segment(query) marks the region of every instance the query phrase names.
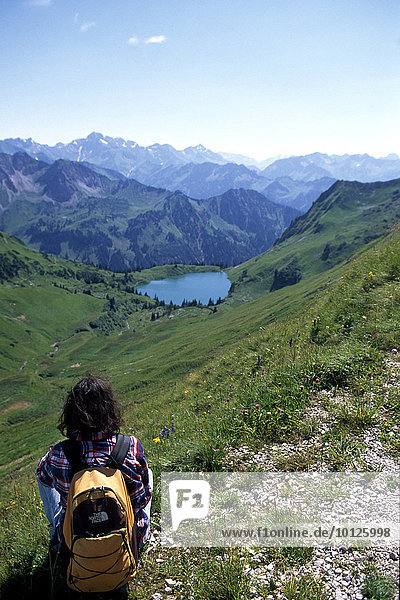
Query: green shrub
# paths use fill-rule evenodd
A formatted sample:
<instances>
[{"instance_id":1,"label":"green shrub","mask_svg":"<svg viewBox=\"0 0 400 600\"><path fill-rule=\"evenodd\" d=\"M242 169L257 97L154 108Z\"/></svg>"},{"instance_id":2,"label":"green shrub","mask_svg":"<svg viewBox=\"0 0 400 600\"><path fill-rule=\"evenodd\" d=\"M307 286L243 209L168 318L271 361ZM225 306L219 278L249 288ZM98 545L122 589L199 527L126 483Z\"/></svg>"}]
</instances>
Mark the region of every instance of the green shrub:
<instances>
[{"instance_id":1,"label":"green shrub","mask_svg":"<svg viewBox=\"0 0 400 600\"><path fill-rule=\"evenodd\" d=\"M292 576L283 586L282 590L287 599L288 600L326 600L329 599L322 583L314 578L313 576L304 576Z\"/></svg>"},{"instance_id":2,"label":"green shrub","mask_svg":"<svg viewBox=\"0 0 400 600\"><path fill-rule=\"evenodd\" d=\"M193 451L189 455L186 462L188 468L191 468L195 471L215 472L223 470L224 462L224 452L221 444L216 440L213 442L209 441L205 441L202 443Z\"/></svg>"},{"instance_id":3,"label":"green shrub","mask_svg":"<svg viewBox=\"0 0 400 600\"><path fill-rule=\"evenodd\" d=\"M359 443L347 434L339 430L333 431L327 433L324 438L325 445L324 458L335 470L339 470L342 468L353 465L354 463L360 456L362 447Z\"/></svg>"},{"instance_id":4,"label":"green shrub","mask_svg":"<svg viewBox=\"0 0 400 600\"><path fill-rule=\"evenodd\" d=\"M365 580L363 590L363 594L368 598L372 600L391 600L394 598L396 590L396 585L394 581L391 577L386 577L375 575L371 575Z\"/></svg>"},{"instance_id":5,"label":"green shrub","mask_svg":"<svg viewBox=\"0 0 400 600\"><path fill-rule=\"evenodd\" d=\"M229 550L221 556L217 556L211 561L207 562L198 574L195 592L195 600L241 600L244 598L251 598L249 578L244 574L244 564L241 560L237 550Z\"/></svg>"}]
</instances>

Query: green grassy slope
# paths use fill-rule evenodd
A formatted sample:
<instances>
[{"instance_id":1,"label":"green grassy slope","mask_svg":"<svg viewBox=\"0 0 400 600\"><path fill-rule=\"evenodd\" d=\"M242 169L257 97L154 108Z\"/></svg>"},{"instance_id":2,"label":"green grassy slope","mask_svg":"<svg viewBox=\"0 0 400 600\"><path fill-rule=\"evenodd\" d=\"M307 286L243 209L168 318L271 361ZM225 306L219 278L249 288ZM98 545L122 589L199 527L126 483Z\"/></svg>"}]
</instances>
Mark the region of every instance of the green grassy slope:
<instances>
[{"instance_id":1,"label":"green grassy slope","mask_svg":"<svg viewBox=\"0 0 400 600\"><path fill-rule=\"evenodd\" d=\"M32 455L36 457L45 444L59 435L55 427L56 419L67 388L89 371L110 376L127 406L143 403L149 409L154 410L154 398L163 398L165 390L231 348L233 344L270 323L281 320L306 304L329 278L336 279L343 271L343 267L336 267L328 274L320 274L246 304L226 303L219 306L216 314L207 308L189 307L171 312L162 309L163 316L155 322L151 321L151 300L126 291L134 284L136 277L145 278L148 273L126 275L107 272L88 267L46 257L27 248L7 235L0 239L26 266L27 276L22 268L18 278L2 284L0 294L2 344L0 348L3 357L0 373L0 477L13 470L26 468ZM105 312L106 295L115 297L124 317L121 324L104 337L88 325L91 321ZM18 448L28 430L32 432L30 451L22 460ZM97 283L90 284L91 296L81 292L90 286L75 276L80 269L87 281L94 279ZM147 301L149 308L129 304L133 297L140 302ZM157 268L154 273L162 276L162 268ZM175 270L171 265L164 272ZM10 446L11 438L18 442ZM33 272L33 261L38 264Z\"/></svg>"},{"instance_id":2,"label":"green grassy slope","mask_svg":"<svg viewBox=\"0 0 400 600\"><path fill-rule=\"evenodd\" d=\"M131 274L120 274L44 255L26 247L18 239L0 233L0 476L29 464L31 453L53 440L56 433L54 422L66 389L75 380L90 370L104 373L116 368L122 369L129 355L141 361L141 339L147 340L141 333L150 323L152 307L157 306L153 299L132 293L135 286L153 279L209 269L179 265L171 265ZM138 370L136 381L129 384L137 388L148 383ZM93 329L89 324L102 317L107 327ZM28 429L30 434L29 452L21 452ZM114 298L116 311L108 310L108 298ZM129 335L121 334L129 320L131 328ZM197 309L197 314L210 315L210 309ZM152 373L153 383L158 378ZM170 351L167 343L166 352Z\"/></svg>"},{"instance_id":3,"label":"green grassy slope","mask_svg":"<svg viewBox=\"0 0 400 600\"><path fill-rule=\"evenodd\" d=\"M25 284L27 288L4 283L0 291L0 330L2 335L0 349L2 356L0 371L0 477L7 472L30 464L30 456L59 435L54 426L66 389L89 370L111 376L118 390L131 401L141 401L146 397L146 403L163 388L209 361L222 350L254 329L293 309L294 305L303 303L309 295L309 288L300 286L298 297L294 300L284 289L267 303L256 302L251 306L240 306L234 311L222 306L214 315L209 309L193 308L180 309L154 323L150 322L151 308L128 316L131 329L122 332L118 330L108 336L100 336L88 327L88 322L103 311L105 293L115 291L100 283L93 285L93 296L79 293L75 294L53 286ZM31 431L30 452L21 460L20 447L27 430ZM121 289L116 297L122 300L124 293ZM323 280L314 282L318 286Z\"/></svg>"},{"instance_id":4,"label":"green grassy slope","mask_svg":"<svg viewBox=\"0 0 400 600\"><path fill-rule=\"evenodd\" d=\"M289 279L296 269L303 279L324 272L350 257L356 250L385 233L400 219L400 180L367 184L339 181L319 197L306 214L295 219L283 235L270 250L236 267L231 268L227 271L230 279L235 285L236 297L247 299L268 293L274 281L275 270L281 271L289 266Z\"/></svg>"},{"instance_id":5,"label":"green grassy slope","mask_svg":"<svg viewBox=\"0 0 400 600\"><path fill-rule=\"evenodd\" d=\"M49 570L46 564L46 526L37 495L33 474L37 459L50 441L60 438L55 427L55 418L66 389L91 364L110 377L124 405L125 432L135 432L144 444L147 456L156 476L153 522L157 527L159 504L157 478L161 470L179 469L230 470L225 454L228 446L238 447L245 443L255 448L290 441L295 443L307 437L319 425L306 420L307 406L321 390L329 390L338 395L344 394L352 400L340 408L335 427L326 433L324 459L331 469L348 468L348 460L354 460L359 440L354 435L373 424L386 448L395 455L399 450L394 429L399 423L399 395L383 387L383 358L386 351L400 346L398 327L400 316L400 230L398 226L390 235L372 243L348 262L299 283L274 292L246 305L235 307L223 306L214 314L191 308L154 323L147 321L136 335L129 333L90 337L85 330L62 343L52 359L38 352L37 360L44 364L39 394L36 371L25 370L2 384L12 398L31 385L31 396L19 396L20 406L1 415L1 454L13 460L0 507L2 530L0 537L4 559L2 569L4 591L18 590L22 598L32 598L36 590L49 585ZM136 593L143 600L164 585L164 577L196 579L196 550L183 558L178 550L169 550L166 564L158 564L151 555L144 559ZM306 470L313 458L305 455L280 465L281 469ZM173 419L176 432L158 443L154 440ZM216 564L211 553L202 579L212 577ZM27 414L44 400L46 414ZM17 449L11 442L21 431ZM373 406L368 395L372 388L375 394Z\"/></svg>"},{"instance_id":6,"label":"green grassy slope","mask_svg":"<svg viewBox=\"0 0 400 600\"><path fill-rule=\"evenodd\" d=\"M15 448L9 446L10 436L21 441L27 428L34 428L37 434L32 442L32 453L38 450L42 439L50 440L55 435L54 420L67 387L89 370L112 376L119 390L133 402L154 397L162 389L201 366L249 333L292 314L312 297L316 289L343 271L340 263L358 248L383 231L399 217L399 181L373 184L338 182L316 202L307 214L295 220L287 232L270 251L231 270L229 274L235 283L235 293L213 314L209 309L192 307L175 311L159 310L160 320L150 322L153 300L133 294L134 286L149 280L208 268L171 265L129 274L119 274L41 254L26 247L13 237L0 234L0 310L1 355L0 372L0 420L3 436L0 475L15 468L14 461L19 460L18 469L28 464L29 457L22 461ZM295 286L286 286L249 303L238 304L237 299L247 299L270 290L274 273L292 261L295 256L302 278ZM111 297L117 308L108 305Z\"/></svg>"}]
</instances>

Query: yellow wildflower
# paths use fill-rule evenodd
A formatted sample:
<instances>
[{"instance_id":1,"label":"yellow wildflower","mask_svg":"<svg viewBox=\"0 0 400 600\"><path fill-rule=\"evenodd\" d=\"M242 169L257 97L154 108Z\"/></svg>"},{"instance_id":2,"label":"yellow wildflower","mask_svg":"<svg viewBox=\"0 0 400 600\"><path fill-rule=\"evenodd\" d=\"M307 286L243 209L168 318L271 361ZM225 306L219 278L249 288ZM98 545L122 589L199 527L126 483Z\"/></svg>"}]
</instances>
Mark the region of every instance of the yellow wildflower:
<instances>
[{"instance_id":1,"label":"yellow wildflower","mask_svg":"<svg viewBox=\"0 0 400 600\"><path fill-rule=\"evenodd\" d=\"M161 443L161 441L160 437L157 437L153 439L153 442L157 443Z\"/></svg>"}]
</instances>

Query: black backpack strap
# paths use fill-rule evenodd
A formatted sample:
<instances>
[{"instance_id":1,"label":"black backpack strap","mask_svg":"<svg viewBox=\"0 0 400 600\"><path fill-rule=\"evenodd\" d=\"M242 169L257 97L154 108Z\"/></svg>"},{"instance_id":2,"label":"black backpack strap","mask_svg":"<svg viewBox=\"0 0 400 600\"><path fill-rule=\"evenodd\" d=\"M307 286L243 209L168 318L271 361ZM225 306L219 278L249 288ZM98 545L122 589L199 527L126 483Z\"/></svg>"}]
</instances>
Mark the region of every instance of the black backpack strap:
<instances>
[{"instance_id":1,"label":"black backpack strap","mask_svg":"<svg viewBox=\"0 0 400 600\"><path fill-rule=\"evenodd\" d=\"M130 436L119 434L117 434L117 440L112 452L106 465L114 468L121 469L122 466L129 451L131 443L131 439Z\"/></svg>"},{"instance_id":2,"label":"black backpack strap","mask_svg":"<svg viewBox=\"0 0 400 600\"><path fill-rule=\"evenodd\" d=\"M73 474L88 467L87 463L84 462L81 455L79 442L72 439L68 439L62 442L62 448L68 462L72 469Z\"/></svg>"}]
</instances>

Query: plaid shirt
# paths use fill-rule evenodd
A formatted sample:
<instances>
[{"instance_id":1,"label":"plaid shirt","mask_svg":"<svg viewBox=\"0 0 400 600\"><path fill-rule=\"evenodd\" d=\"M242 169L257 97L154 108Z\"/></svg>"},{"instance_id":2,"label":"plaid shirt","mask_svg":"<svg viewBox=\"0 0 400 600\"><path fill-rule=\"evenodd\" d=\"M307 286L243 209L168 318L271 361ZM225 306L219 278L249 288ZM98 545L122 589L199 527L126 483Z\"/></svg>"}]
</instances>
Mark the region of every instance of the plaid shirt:
<instances>
[{"instance_id":1,"label":"plaid shirt","mask_svg":"<svg viewBox=\"0 0 400 600\"><path fill-rule=\"evenodd\" d=\"M137 527L138 543L142 542L149 527L149 520L143 509L148 503L153 491L149 488L148 468L142 445L137 438L131 436L131 446L121 469L134 510ZM57 547L61 539L63 519L67 503L67 499L71 481L73 476L72 470L63 451L61 443L50 447L48 452L40 461L37 468L37 478L43 485L55 488L60 495L60 500L64 510L56 529L56 535L52 543L53 547ZM111 433L97 432L96 433L79 435L76 439L80 444L80 452L83 459L89 466L105 466L116 442L116 435Z\"/></svg>"}]
</instances>

